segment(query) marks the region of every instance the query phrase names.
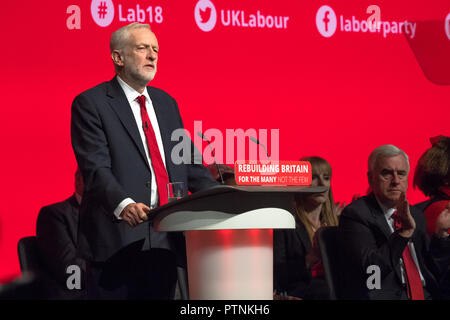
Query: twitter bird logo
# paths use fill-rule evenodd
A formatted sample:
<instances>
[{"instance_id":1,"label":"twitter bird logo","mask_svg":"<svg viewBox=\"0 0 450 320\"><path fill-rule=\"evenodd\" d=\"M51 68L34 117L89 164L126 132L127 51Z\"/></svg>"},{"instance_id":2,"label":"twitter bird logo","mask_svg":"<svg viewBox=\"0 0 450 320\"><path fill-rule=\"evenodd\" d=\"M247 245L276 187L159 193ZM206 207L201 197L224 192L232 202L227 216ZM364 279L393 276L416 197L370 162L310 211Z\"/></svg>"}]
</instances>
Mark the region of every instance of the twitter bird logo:
<instances>
[{"instance_id":1,"label":"twitter bird logo","mask_svg":"<svg viewBox=\"0 0 450 320\"><path fill-rule=\"evenodd\" d=\"M200 15L202 24L203 23L207 23L209 21L211 14L211 7L208 7L204 9L205 10L200 9Z\"/></svg>"},{"instance_id":2,"label":"twitter bird logo","mask_svg":"<svg viewBox=\"0 0 450 320\"><path fill-rule=\"evenodd\" d=\"M207 32L211 31L215 26L217 19L217 14L216 9L213 3L209 0L199 0L196 5L194 12L195 20L197 25L202 31Z\"/></svg>"}]
</instances>

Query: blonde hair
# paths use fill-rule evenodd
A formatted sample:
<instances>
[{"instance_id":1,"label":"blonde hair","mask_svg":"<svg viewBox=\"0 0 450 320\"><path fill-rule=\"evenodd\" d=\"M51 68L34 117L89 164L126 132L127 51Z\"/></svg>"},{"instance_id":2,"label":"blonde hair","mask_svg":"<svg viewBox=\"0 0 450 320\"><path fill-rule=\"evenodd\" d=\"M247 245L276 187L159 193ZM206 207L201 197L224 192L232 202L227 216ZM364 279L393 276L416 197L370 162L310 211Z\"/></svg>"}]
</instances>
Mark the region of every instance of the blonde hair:
<instances>
[{"instance_id":1,"label":"blonde hair","mask_svg":"<svg viewBox=\"0 0 450 320\"><path fill-rule=\"evenodd\" d=\"M327 200L323 205L320 215L320 219L321 225L326 226L338 226L338 217L334 213L333 209L334 201L332 194L331 185L329 191L329 196ZM304 209L307 199L304 195L295 197L296 203L296 213L297 217L304 225L308 233L311 243L313 243L313 239L315 231L312 222L308 218L305 209ZM313 157L305 157L299 160L304 161L310 161L312 168L312 174L326 173L331 177L332 170L330 164L324 159L320 157L315 156Z\"/></svg>"}]
</instances>

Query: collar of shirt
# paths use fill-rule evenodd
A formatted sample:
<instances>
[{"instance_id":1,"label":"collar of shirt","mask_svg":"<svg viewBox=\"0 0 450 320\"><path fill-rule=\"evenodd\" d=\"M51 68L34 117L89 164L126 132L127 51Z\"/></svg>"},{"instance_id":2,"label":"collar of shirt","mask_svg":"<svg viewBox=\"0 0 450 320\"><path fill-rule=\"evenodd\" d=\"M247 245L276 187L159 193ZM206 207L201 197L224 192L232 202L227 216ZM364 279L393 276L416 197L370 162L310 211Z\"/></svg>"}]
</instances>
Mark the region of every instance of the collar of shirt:
<instances>
[{"instance_id":1,"label":"collar of shirt","mask_svg":"<svg viewBox=\"0 0 450 320\"><path fill-rule=\"evenodd\" d=\"M136 122L137 128L141 138L145 152L147 160L150 165L151 179L150 204L152 208L156 206L157 202L157 188L156 179L150 156L145 134L142 125L142 118L139 104L136 99L139 95L144 95L146 99L146 107L149 118L156 137L157 143L164 165L166 165L164 147L155 111L147 89L141 94L131 87L118 76L117 77L118 82L125 94Z\"/></svg>"},{"instance_id":2,"label":"collar of shirt","mask_svg":"<svg viewBox=\"0 0 450 320\"><path fill-rule=\"evenodd\" d=\"M393 224L393 220L391 217L394 212L395 212L396 208L388 208L385 206L377 199L377 201L381 209L388 224L391 230L391 232L394 232Z\"/></svg>"},{"instance_id":3,"label":"collar of shirt","mask_svg":"<svg viewBox=\"0 0 450 320\"><path fill-rule=\"evenodd\" d=\"M138 96L144 95L146 99L146 106L148 106L151 100L147 90L146 88L142 94L138 92L130 86L118 76L117 75L117 79L126 96L127 99L130 104L134 101L135 101Z\"/></svg>"}]
</instances>

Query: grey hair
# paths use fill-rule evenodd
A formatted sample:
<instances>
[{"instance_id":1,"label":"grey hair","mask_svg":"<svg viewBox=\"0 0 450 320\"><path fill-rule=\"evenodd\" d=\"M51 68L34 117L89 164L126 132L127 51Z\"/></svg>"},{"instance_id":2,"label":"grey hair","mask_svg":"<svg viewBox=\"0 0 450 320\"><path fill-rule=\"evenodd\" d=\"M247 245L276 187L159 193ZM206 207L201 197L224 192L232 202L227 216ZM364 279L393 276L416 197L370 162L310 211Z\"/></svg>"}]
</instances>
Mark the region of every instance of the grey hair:
<instances>
[{"instance_id":1,"label":"grey hair","mask_svg":"<svg viewBox=\"0 0 450 320\"><path fill-rule=\"evenodd\" d=\"M392 157L400 155L404 156L405 159L407 164L407 169L408 173L410 171L409 158L407 154L404 151L393 145L382 145L373 150L370 155L368 161L368 173L370 173L374 171L375 165L381 157Z\"/></svg>"},{"instance_id":2,"label":"grey hair","mask_svg":"<svg viewBox=\"0 0 450 320\"><path fill-rule=\"evenodd\" d=\"M112 53L115 50L122 50L125 46L129 35L129 31L136 29L145 28L151 30L150 25L148 24L143 24L135 22L130 24L129 24L119 29L112 33L110 41L110 49Z\"/></svg>"}]
</instances>

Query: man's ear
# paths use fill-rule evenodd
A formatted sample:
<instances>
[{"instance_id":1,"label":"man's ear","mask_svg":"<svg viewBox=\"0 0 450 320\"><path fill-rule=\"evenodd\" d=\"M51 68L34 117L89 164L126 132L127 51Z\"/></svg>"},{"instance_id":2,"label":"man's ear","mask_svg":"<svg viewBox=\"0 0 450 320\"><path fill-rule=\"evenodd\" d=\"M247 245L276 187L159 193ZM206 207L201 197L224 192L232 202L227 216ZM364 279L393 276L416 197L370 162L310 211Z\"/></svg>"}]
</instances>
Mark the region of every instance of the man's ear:
<instances>
[{"instance_id":1,"label":"man's ear","mask_svg":"<svg viewBox=\"0 0 450 320\"><path fill-rule=\"evenodd\" d=\"M111 58L112 58L114 64L121 67L124 65L123 61L123 57L120 51L118 50L113 50L111 54Z\"/></svg>"}]
</instances>

